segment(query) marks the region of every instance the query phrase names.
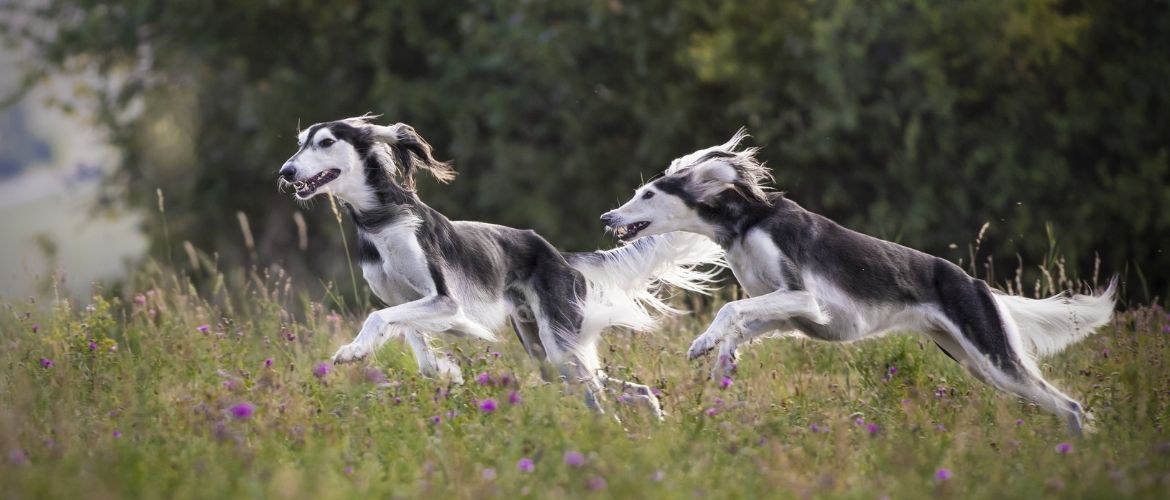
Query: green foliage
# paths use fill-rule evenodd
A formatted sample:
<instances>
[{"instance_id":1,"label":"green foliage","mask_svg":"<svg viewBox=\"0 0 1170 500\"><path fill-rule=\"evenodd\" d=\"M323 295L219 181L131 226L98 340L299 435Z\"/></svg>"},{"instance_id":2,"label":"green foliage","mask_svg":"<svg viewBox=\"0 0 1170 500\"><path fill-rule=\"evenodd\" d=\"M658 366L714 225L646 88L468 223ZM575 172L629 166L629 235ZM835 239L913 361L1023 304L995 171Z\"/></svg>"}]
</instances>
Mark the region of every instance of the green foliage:
<instances>
[{"instance_id":1,"label":"green foliage","mask_svg":"<svg viewBox=\"0 0 1170 500\"><path fill-rule=\"evenodd\" d=\"M744 348L735 382L725 390L704 379L710 360L688 365L682 352L710 320L710 313L681 318L656 335L611 334L602 355L610 373L660 388L668 419L660 424L644 409L608 399L607 408L623 422L590 413L578 395L539 380L539 369L516 342L454 345L468 382L462 387L417 377L415 363L400 341L389 342L370 363L317 371L322 358L355 335L361 319L340 316L313 300L288 293L288 277L235 276L210 295L200 295L182 278L159 272L137 278L127 301L96 295L89 307L79 309L68 302L0 304L5 346L0 352L0 479L5 498L290 498L419 497L452 498L581 497L605 480L603 495L617 498L768 497L920 498L1157 497L1170 467L1170 438L1165 429L1170 402L1165 366L1170 358L1170 318L1158 306L1121 314L1109 328L1043 364L1051 379L1086 404L1096 417L1097 432L1079 440L1068 437L1062 421L974 380L927 341L903 335L845 346L794 339L770 339ZM584 465L573 468L562 459L569 450L584 454ZM255 406L252 415L239 417L232 409L245 402ZM480 411L478 404L489 397L498 404L493 413ZM516 469L523 457L535 462L532 474ZM954 472L950 481L934 479L940 467ZM492 384L474 383L479 373L489 374ZM1073 446L1066 455L1055 449L1064 441ZM288 313L299 302L304 319ZM506 402L513 391L521 398L517 405Z\"/></svg>"},{"instance_id":2,"label":"green foliage","mask_svg":"<svg viewBox=\"0 0 1170 500\"><path fill-rule=\"evenodd\" d=\"M260 262L284 261L297 277L344 272L327 209L311 214L309 250L298 252L292 202L273 188L275 169L294 151L293 126L372 111L416 126L462 173L451 186L423 185L423 198L451 216L534 228L567 250L605 245L596 217L676 156L725 139L746 124L777 174L778 185L799 202L854 228L957 260L984 222L992 222L982 255L1003 262L1036 262L1049 251L1043 228L1051 222L1076 273L1087 278L1099 253L1103 272L1142 272L1147 283L1136 298L1170 297L1170 256L1163 248L1170 226L1170 59L1170 5L1154 1L782 1L514 2L351 1L324 3L296 0L259 2L52 0L32 17L54 26L56 37L18 25L8 33L34 42L43 57L31 65L33 75L83 69L113 80L93 90L102 120L125 155L118 182L141 207L154 207L157 186L166 193L173 237L216 252L226 263L249 260L236 230L237 209L250 216ZM1031 269L1024 279L1030 288L1038 274Z\"/></svg>"}]
</instances>

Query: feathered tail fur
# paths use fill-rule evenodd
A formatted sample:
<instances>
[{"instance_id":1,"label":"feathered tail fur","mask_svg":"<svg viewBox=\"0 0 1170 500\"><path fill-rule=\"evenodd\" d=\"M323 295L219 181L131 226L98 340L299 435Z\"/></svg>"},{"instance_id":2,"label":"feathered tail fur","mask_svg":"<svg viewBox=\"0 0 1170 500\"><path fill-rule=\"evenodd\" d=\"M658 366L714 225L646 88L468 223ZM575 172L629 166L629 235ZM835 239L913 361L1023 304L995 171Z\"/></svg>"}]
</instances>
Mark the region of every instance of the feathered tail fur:
<instances>
[{"instance_id":1,"label":"feathered tail fur","mask_svg":"<svg viewBox=\"0 0 1170 500\"><path fill-rule=\"evenodd\" d=\"M690 233L674 232L641 238L627 245L606 251L566 254L569 263L584 275L588 284L587 296L583 302L584 324L581 330L584 335L597 334L606 327L619 326L644 331L652 329L659 317L680 312L667 303L670 288L707 293L720 270L726 266L721 248L705 236Z\"/></svg>"},{"instance_id":2,"label":"feathered tail fur","mask_svg":"<svg viewBox=\"0 0 1170 500\"><path fill-rule=\"evenodd\" d=\"M1024 348L1034 357L1051 356L1094 333L1096 329L1106 324L1111 320L1115 305L1118 279L1114 277L1100 295L1063 294L1043 299L1032 299L1011 295L995 295L995 299L1005 308L1018 327Z\"/></svg>"}]
</instances>

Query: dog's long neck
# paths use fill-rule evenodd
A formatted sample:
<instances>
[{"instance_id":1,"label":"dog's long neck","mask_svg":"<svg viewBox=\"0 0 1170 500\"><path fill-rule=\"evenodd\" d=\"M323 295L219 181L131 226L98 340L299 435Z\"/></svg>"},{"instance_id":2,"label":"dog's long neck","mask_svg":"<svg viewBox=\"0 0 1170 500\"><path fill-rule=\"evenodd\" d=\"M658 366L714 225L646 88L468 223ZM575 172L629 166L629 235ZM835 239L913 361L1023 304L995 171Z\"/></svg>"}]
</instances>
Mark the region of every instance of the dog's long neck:
<instances>
[{"instance_id":1,"label":"dog's long neck","mask_svg":"<svg viewBox=\"0 0 1170 500\"><path fill-rule=\"evenodd\" d=\"M747 199L735 192L729 191L720 195L715 203L698 205L697 209L701 218L715 228L715 242L726 250L737 240L741 238L753 227L763 220L775 210L775 204L786 202L781 193L774 193L770 195L772 205L767 204Z\"/></svg>"},{"instance_id":2,"label":"dog's long neck","mask_svg":"<svg viewBox=\"0 0 1170 500\"><path fill-rule=\"evenodd\" d=\"M363 232L376 232L382 228L400 221L405 217L418 217L425 223L429 222L446 221L445 217L422 202L414 192L403 188L394 182L388 169L384 167L377 156L371 155L366 158L364 169L365 181L364 185L365 191L351 200L346 200L350 215L358 229Z\"/></svg>"}]
</instances>

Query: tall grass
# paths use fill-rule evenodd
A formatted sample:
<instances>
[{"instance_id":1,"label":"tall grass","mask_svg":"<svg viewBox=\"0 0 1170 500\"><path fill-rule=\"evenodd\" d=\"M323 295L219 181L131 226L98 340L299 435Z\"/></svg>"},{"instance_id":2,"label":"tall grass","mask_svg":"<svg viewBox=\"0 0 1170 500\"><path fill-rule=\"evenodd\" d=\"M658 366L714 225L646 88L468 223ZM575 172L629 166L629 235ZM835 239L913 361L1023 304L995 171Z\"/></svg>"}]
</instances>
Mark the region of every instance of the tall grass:
<instances>
[{"instance_id":1,"label":"tall grass","mask_svg":"<svg viewBox=\"0 0 1170 500\"><path fill-rule=\"evenodd\" d=\"M1170 488L1170 321L1158 306L1124 312L1100 334L1043 363L1046 374L1095 413L1097 433L1071 440L1060 420L975 381L926 340L902 335L849 346L790 339L767 340L744 348L738 376L724 390L705 379L709 361L687 364L683 352L710 319L706 314L680 318L653 335L609 334L602 354L610 373L658 387L668 419L658 424L643 410L610 396L607 417L590 414L579 394L540 380L538 367L515 342L452 344L469 382L460 387L420 378L402 343L392 342L365 365L333 367L321 362L359 329L360 318L293 290L289 277L278 271L222 273L206 260L215 284L201 292L168 268L151 268L132 280L124 298L98 293L85 308L68 301L4 303L0 309L0 496L7 498L439 497L792 497L1158 497ZM566 452L582 453L582 465L566 464ZM534 463L531 473L517 467L526 458ZM480 409L489 398L497 405L491 413Z\"/></svg>"}]
</instances>

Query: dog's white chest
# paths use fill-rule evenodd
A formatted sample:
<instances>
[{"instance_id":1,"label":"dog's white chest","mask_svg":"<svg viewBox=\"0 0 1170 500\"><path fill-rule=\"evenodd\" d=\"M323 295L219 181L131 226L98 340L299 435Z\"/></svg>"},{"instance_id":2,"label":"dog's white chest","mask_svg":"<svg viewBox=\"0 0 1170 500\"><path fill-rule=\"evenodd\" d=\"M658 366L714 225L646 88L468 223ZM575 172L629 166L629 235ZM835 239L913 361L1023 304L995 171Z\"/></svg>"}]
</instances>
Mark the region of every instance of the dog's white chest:
<instances>
[{"instance_id":1,"label":"dog's white chest","mask_svg":"<svg viewBox=\"0 0 1170 500\"><path fill-rule=\"evenodd\" d=\"M388 227L379 232L365 235L375 246L379 255L379 261L363 263L363 275L373 292L388 305L394 305L417 299L434 293L435 288L433 279L427 266L425 255L416 237L413 225L401 224Z\"/></svg>"},{"instance_id":2,"label":"dog's white chest","mask_svg":"<svg viewBox=\"0 0 1170 500\"><path fill-rule=\"evenodd\" d=\"M765 231L753 229L740 241L727 250L726 258L737 280L747 293L753 297L773 292L783 288L785 284L781 267L785 256Z\"/></svg>"}]
</instances>

